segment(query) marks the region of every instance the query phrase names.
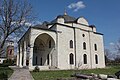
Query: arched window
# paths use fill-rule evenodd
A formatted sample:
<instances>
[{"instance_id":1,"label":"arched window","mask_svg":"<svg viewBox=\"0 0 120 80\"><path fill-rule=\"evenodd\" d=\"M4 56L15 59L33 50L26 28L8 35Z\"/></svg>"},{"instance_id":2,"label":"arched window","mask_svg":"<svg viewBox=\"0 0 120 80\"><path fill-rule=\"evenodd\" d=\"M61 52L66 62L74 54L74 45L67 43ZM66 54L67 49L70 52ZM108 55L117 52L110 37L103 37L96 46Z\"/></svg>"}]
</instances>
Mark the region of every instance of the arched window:
<instances>
[{"instance_id":1,"label":"arched window","mask_svg":"<svg viewBox=\"0 0 120 80\"><path fill-rule=\"evenodd\" d=\"M74 55L72 53L69 55L70 59L70 64L74 64Z\"/></svg>"},{"instance_id":2,"label":"arched window","mask_svg":"<svg viewBox=\"0 0 120 80\"><path fill-rule=\"evenodd\" d=\"M49 48L51 48L51 39L49 42Z\"/></svg>"},{"instance_id":3,"label":"arched window","mask_svg":"<svg viewBox=\"0 0 120 80\"><path fill-rule=\"evenodd\" d=\"M98 57L99 56L95 55L95 63L98 64Z\"/></svg>"},{"instance_id":4,"label":"arched window","mask_svg":"<svg viewBox=\"0 0 120 80\"><path fill-rule=\"evenodd\" d=\"M85 54L83 55L84 63L85 64L87 64L87 55Z\"/></svg>"},{"instance_id":5,"label":"arched window","mask_svg":"<svg viewBox=\"0 0 120 80\"><path fill-rule=\"evenodd\" d=\"M47 56L47 65L49 65L49 53Z\"/></svg>"},{"instance_id":6,"label":"arched window","mask_svg":"<svg viewBox=\"0 0 120 80\"><path fill-rule=\"evenodd\" d=\"M94 44L95 51L97 51L97 44Z\"/></svg>"},{"instance_id":7,"label":"arched window","mask_svg":"<svg viewBox=\"0 0 120 80\"><path fill-rule=\"evenodd\" d=\"M84 41L83 45L83 49L86 50L86 43Z\"/></svg>"},{"instance_id":8,"label":"arched window","mask_svg":"<svg viewBox=\"0 0 120 80\"><path fill-rule=\"evenodd\" d=\"M73 42L74 41L70 40L70 48L73 48Z\"/></svg>"}]
</instances>

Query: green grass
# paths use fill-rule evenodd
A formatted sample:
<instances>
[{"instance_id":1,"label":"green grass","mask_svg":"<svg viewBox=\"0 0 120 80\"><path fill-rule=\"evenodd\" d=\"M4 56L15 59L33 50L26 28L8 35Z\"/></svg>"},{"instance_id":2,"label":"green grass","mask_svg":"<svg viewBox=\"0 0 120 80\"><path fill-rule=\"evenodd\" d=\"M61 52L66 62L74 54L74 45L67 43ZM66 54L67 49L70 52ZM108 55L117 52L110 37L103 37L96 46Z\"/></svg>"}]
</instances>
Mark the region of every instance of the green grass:
<instances>
[{"instance_id":1,"label":"green grass","mask_svg":"<svg viewBox=\"0 0 120 80\"><path fill-rule=\"evenodd\" d=\"M45 71L35 72L31 72L34 79L37 80L53 80L59 78L66 78L70 77L71 73L74 73L74 71L70 70L67 71L67 70L62 71L64 70L60 71Z\"/></svg>"},{"instance_id":2,"label":"green grass","mask_svg":"<svg viewBox=\"0 0 120 80\"><path fill-rule=\"evenodd\" d=\"M91 74L89 73L101 74L114 75L114 73L115 73L120 70L120 67L108 67L110 68L97 69L86 70L82 70L82 73L84 73L87 74L85 73Z\"/></svg>"},{"instance_id":3,"label":"green grass","mask_svg":"<svg viewBox=\"0 0 120 80\"><path fill-rule=\"evenodd\" d=\"M8 74L8 78L9 77L12 75L13 71L13 70L8 67L0 67L0 73L3 73L4 72Z\"/></svg>"},{"instance_id":4,"label":"green grass","mask_svg":"<svg viewBox=\"0 0 120 80\"><path fill-rule=\"evenodd\" d=\"M55 71L45 71L35 72L31 72L32 75L35 80L55 80L59 78L70 78L70 75L76 73L91 74L89 73L101 74L105 74L114 75L114 73L120 70L120 66L111 66L113 67L108 67L101 69L96 69L82 70L63 70L59 71L61 70Z\"/></svg>"}]
</instances>

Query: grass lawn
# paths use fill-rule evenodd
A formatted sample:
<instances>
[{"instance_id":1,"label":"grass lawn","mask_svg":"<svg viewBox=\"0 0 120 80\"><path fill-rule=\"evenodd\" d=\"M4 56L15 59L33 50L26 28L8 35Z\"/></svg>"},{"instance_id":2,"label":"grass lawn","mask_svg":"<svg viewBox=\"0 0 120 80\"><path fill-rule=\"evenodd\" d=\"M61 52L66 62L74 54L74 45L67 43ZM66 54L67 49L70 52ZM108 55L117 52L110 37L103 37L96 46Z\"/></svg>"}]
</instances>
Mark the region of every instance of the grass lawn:
<instances>
[{"instance_id":1,"label":"grass lawn","mask_svg":"<svg viewBox=\"0 0 120 80\"><path fill-rule=\"evenodd\" d=\"M89 73L103 74L107 74L114 75L114 73L120 70L120 66L112 66L110 67L109 67L101 69L97 69L83 70L64 70L50 71L45 71L35 72L31 72L32 75L35 80L56 80L58 78L70 78L70 75L76 73L91 74Z\"/></svg>"},{"instance_id":2,"label":"grass lawn","mask_svg":"<svg viewBox=\"0 0 120 80\"><path fill-rule=\"evenodd\" d=\"M13 72L13 70L8 67L0 67L0 74L4 72L6 72L8 75L9 78L12 74Z\"/></svg>"}]
</instances>

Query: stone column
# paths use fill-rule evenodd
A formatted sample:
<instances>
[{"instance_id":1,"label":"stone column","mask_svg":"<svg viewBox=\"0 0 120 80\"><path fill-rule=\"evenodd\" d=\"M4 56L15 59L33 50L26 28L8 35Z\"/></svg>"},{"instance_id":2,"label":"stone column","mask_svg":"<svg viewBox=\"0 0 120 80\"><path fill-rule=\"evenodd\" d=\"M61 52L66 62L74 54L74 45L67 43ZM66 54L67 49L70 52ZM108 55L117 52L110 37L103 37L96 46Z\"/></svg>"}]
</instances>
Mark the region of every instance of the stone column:
<instances>
[{"instance_id":1,"label":"stone column","mask_svg":"<svg viewBox=\"0 0 120 80\"><path fill-rule=\"evenodd\" d=\"M49 57L50 57L49 60L49 65L52 66L52 54L50 54Z\"/></svg>"},{"instance_id":2,"label":"stone column","mask_svg":"<svg viewBox=\"0 0 120 80\"><path fill-rule=\"evenodd\" d=\"M33 66L33 46L30 46L29 59L29 68Z\"/></svg>"},{"instance_id":3,"label":"stone column","mask_svg":"<svg viewBox=\"0 0 120 80\"><path fill-rule=\"evenodd\" d=\"M20 58L19 67L22 67L22 45L20 43L20 56L19 54Z\"/></svg>"},{"instance_id":4,"label":"stone column","mask_svg":"<svg viewBox=\"0 0 120 80\"><path fill-rule=\"evenodd\" d=\"M17 62L16 63L18 67L19 65L19 53L17 53Z\"/></svg>"},{"instance_id":5,"label":"stone column","mask_svg":"<svg viewBox=\"0 0 120 80\"><path fill-rule=\"evenodd\" d=\"M26 66L26 52L27 54L26 49L26 41L24 41L24 55L23 62L23 66Z\"/></svg>"}]
</instances>

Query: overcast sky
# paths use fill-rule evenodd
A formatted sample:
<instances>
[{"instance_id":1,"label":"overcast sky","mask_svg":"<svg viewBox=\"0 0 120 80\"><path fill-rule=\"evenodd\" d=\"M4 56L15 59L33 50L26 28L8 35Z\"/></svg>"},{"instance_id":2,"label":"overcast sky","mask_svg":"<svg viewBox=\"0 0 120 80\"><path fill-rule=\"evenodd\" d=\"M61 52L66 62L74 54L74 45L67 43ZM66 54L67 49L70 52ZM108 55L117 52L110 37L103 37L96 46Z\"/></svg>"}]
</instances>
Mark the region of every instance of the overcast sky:
<instances>
[{"instance_id":1,"label":"overcast sky","mask_svg":"<svg viewBox=\"0 0 120 80\"><path fill-rule=\"evenodd\" d=\"M32 4L34 12L33 13L37 16L37 20L35 21L41 22L46 21L50 21L54 19L58 15L63 15L65 8L68 14L69 15L77 18L78 17L82 16L86 18L91 26L91 24L94 24L96 27L98 32L103 33L104 35L104 37L105 47L109 47L109 45L114 44L120 37L120 0L27 0Z\"/></svg>"}]
</instances>

